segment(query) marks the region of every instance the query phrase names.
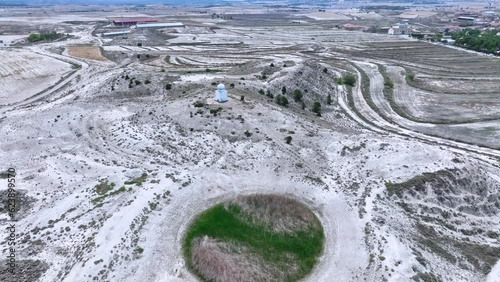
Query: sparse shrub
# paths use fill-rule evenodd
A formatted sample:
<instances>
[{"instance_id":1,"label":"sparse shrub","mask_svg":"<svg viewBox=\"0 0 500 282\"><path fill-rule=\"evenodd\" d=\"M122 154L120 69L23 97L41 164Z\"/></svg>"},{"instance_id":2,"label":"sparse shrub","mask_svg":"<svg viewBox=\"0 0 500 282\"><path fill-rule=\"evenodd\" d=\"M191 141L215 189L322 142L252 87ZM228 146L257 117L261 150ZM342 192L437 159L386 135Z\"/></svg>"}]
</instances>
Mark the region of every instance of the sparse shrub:
<instances>
[{"instance_id":1,"label":"sparse shrub","mask_svg":"<svg viewBox=\"0 0 500 282\"><path fill-rule=\"evenodd\" d=\"M330 105L332 104L332 99L330 94L328 94L327 99L327 104Z\"/></svg>"},{"instance_id":2,"label":"sparse shrub","mask_svg":"<svg viewBox=\"0 0 500 282\"><path fill-rule=\"evenodd\" d=\"M302 91L298 89L295 89L293 92L293 98L295 102L299 102L302 101L303 95Z\"/></svg>"},{"instance_id":3,"label":"sparse shrub","mask_svg":"<svg viewBox=\"0 0 500 282\"><path fill-rule=\"evenodd\" d=\"M282 94L285 95L287 91L286 86L283 86L281 92L282 90Z\"/></svg>"},{"instance_id":4,"label":"sparse shrub","mask_svg":"<svg viewBox=\"0 0 500 282\"><path fill-rule=\"evenodd\" d=\"M146 79L144 83L146 84L150 84L152 82L148 79Z\"/></svg>"},{"instance_id":5,"label":"sparse shrub","mask_svg":"<svg viewBox=\"0 0 500 282\"><path fill-rule=\"evenodd\" d=\"M142 47L142 43L140 42L138 43L137 44L138 47Z\"/></svg>"},{"instance_id":6,"label":"sparse shrub","mask_svg":"<svg viewBox=\"0 0 500 282\"><path fill-rule=\"evenodd\" d=\"M138 80L136 80L134 81L136 85L138 85L142 84L142 82Z\"/></svg>"},{"instance_id":7,"label":"sparse shrub","mask_svg":"<svg viewBox=\"0 0 500 282\"><path fill-rule=\"evenodd\" d=\"M267 79L267 75L266 74L262 74L261 77L262 81L263 80Z\"/></svg>"},{"instance_id":8,"label":"sparse shrub","mask_svg":"<svg viewBox=\"0 0 500 282\"><path fill-rule=\"evenodd\" d=\"M348 85L352 87L354 86L356 81L356 77L352 74L348 73L349 74L345 74L342 79L343 83L344 84Z\"/></svg>"},{"instance_id":9,"label":"sparse shrub","mask_svg":"<svg viewBox=\"0 0 500 282\"><path fill-rule=\"evenodd\" d=\"M325 67L323 70L324 73L327 73L328 71L329 70Z\"/></svg>"},{"instance_id":10,"label":"sparse shrub","mask_svg":"<svg viewBox=\"0 0 500 282\"><path fill-rule=\"evenodd\" d=\"M343 85L343 83L342 78L336 78L334 79L337 85Z\"/></svg>"},{"instance_id":11,"label":"sparse shrub","mask_svg":"<svg viewBox=\"0 0 500 282\"><path fill-rule=\"evenodd\" d=\"M265 95L265 91L263 89L259 89L258 93L261 95Z\"/></svg>"},{"instance_id":12,"label":"sparse shrub","mask_svg":"<svg viewBox=\"0 0 500 282\"><path fill-rule=\"evenodd\" d=\"M234 82L233 84L232 82L230 85L231 88L234 88L235 86Z\"/></svg>"},{"instance_id":13,"label":"sparse shrub","mask_svg":"<svg viewBox=\"0 0 500 282\"><path fill-rule=\"evenodd\" d=\"M414 81L415 77L414 73L410 72L409 71L406 75L407 79L411 81Z\"/></svg>"},{"instance_id":14,"label":"sparse shrub","mask_svg":"<svg viewBox=\"0 0 500 282\"><path fill-rule=\"evenodd\" d=\"M277 104L282 106L287 107L289 103L287 98L285 96L281 95L277 95L276 98L276 100Z\"/></svg>"},{"instance_id":15,"label":"sparse shrub","mask_svg":"<svg viewBox=\"0 0 500 282\"><path fill-rule=\"evenodd\" d=\"M213 86L217 85L217 82L212 82L211 85L215 85Z\"/></svg>"},{"instance_id":16,"label":"sparse shrub","mask_svg":"<svg viewBox=\"0 0 500 282\"><path fill-rule=\"evenodd\" d=\"M269 89L268 89L266 93L266 96L270 98L274 98L274 93L273 95Z\"/></svg>"},{"instance_id":17,"label":"sparse shrub","mask_svg":"<svg viewBox=\"0 0 500 282\"><path fill-rule=\"evenodd\" d=\"M243 94L240 98L241 101L245 101L245 97Z\"/></svg>"},{"instance_id":18,"label":"sparse shrub","mask_svg":"<svg viewBox=\"0 0 500 282\"><path fill-rule=\"evenodd\" d=\"M244 135L247 137L251 137L252 135L252 133L247 130L244 132Z\"/></svg>"},{"instance_id":19,"label":"sparse shrub","mask_svg":"<svg viewBox=\"0 0 500 282\"><path fill-rule=\"evenodd\" d=\"M292 138L291 136L287 136L285 139L286 144L291 144Z\"/></svg>"},{"instance_id":20,"label":"sparse shrub","mask_svg":"<svg viewBox=\"0 0 500 282\"><path fill-rule=\"evenodd\" d=\"M306 109L306 106L304 101L301 101L301 108L302 110Z\"/></svg>"},{"instance_id":21,"label":"sparse shrub","mask_svg":"<svg viewBox=\"0 0 500 282\"><path fill-rule=\"evenodd\" d=\"M317 116L321 116L321 106L320 102L315 102L313 103L312 112L314 112Z\"/></svg>"},{"instance_id":22,"label":"sparse shrub","mask_svg":"<svg viewBox=\"0 0 500 282\"><path fill-rule=\"evenodd\" d=\"M199 107L197 108L202 107L204 106L204 103L200 101L196 101L193 105L195 106L193 107Z\"/></svg>"},{"instance_id":23,"label":"sparse shrub","mask_svg":"<svg viewBox=\"0 0 500 282\"><path fill-rule=\"evenodd\" d=\"M168 90L172 89L172 84L169 83L165 85L165 89Z\"/></svg>"},{"instance_id":24,"label":"sparse shrub","mask_svg":"<svg viewBox=\"0 0 500 282\"><path fill-rule=\"evenodd\" d=\"M164 70L162 67L161 72L165 72L165 68Z\"/></svg>"}]
</instances>

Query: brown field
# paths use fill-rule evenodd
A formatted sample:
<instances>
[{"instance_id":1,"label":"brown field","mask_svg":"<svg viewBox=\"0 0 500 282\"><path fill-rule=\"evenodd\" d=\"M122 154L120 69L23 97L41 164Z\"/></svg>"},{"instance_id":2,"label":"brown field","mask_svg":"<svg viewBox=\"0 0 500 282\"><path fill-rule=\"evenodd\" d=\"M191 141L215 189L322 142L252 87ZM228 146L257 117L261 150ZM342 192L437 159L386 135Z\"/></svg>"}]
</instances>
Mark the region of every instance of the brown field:
<instances>
[{"instance_id":1,"label":"brown field","mask_svg":"<svg viewBox=\"0 0 500 282\"><path fill-rule=\"evenodd\" d=\"M99 61L108 61L108 59L103 56L102 56L100 48L96 46L73 46L66 48L68 49L68 53L72 56L81 58Z\"/></svg>"}]
</instances>

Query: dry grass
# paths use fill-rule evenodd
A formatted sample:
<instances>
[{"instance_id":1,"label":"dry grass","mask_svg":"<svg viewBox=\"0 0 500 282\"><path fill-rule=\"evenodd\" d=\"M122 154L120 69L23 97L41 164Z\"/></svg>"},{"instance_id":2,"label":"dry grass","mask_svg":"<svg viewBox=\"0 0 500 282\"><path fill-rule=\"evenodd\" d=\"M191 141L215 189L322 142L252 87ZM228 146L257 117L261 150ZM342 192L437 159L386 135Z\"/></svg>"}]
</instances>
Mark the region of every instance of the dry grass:
<instances>
[{"instance_id":1,"label":"dry grass","mask_svg":"<svg viewBox=\"0 0 500 282\"><path fill-rule=\"evenodd\" d=\"M320 223L310 209L303 204L295 200L283 196L275 195L267 195L260 194L256 195L240 196L229 203L240 207L244 218L241 220L249 221L253 224L258 225L262 225L270 227L273 231L280 232L291 232L304 231L313 228L319 227Z\"/></svg>"},{"instance_id":2,"label":"dry grass","mask_svg":"<svg viewBox=\"0 0 500 282\"><path fill-rule=\"evenodd\" d=\"M68 47L68 53L72 56L81 58L99 61L108 61L108 59L103 56L102 56L100 48L95 46L70 46L72 47Z\"/></svg>"},{"instance_id":3,"label":"dry grass","mask_svg":"<svg viewBox=\"0 0 500 282\"><path fill-rule=\"evenodd\" d=\"M256 254L251 254L246 248L226 242L217 241L206 236L202 238L197 238L192 241L192 264L194 269L203 277L208 281L221 282L230 282L241 281L254 282L277 281L285 281L285 274L282 270L274 269L264 264L262 259L258 258Z\"/></svg>"}]
</instances>

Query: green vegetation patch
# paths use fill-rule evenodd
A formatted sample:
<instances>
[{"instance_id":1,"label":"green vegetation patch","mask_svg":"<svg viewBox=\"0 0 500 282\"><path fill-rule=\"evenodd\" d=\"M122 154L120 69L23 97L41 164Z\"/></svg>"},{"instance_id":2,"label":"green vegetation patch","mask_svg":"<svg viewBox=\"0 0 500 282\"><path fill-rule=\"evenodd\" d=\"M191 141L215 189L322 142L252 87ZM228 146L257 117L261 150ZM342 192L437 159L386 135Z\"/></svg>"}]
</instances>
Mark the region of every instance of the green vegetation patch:
<instances>
[{"instance_id":1,"label":"green vegetation patch","mask_svg":"<svg viewBox=\"0 0 500 282\"><path fill-rule=\"evenodd\" d=\"M133 179L130 180L125 182L124 184L127 185L131 185L135 184L137 186L142 186L142 184L147 178L148 174L144 172L140 177Z\"/></svg>"},{"instance_id":2,"label":"green vegetation patch","mask_svg":"<svg viewBox=\"0 0 500 282\"><path fill-rule=\"evenodd\" d=\"M450 33L452 37L455 41L455 45L480 52L495 54L500 51L500 36L496 35L500 32L500 30L493 30L481 32L480 30L476 29L465 29L458 32L452 32Z\"/></svg>"},{"instance_id":3,"label":"green vegetation patch","mask_svg":"<svg viewBox=\"0 0 500 282\"><path fill-rule=\"evenodd\" d=\"M240 198L231 202L219 204L207 210L198 216L191 225L186 234L183 243L183 250L189 269L204 281L265 281L297 281L307 275L313 268L323 250L324 238L323 229L318 219L309 209L299 202L281 196L261 195L254 195ZM196 242L210 240L209 248L201 249ZM213 271L220 268L221 272ZM288 214L283 211L289 210ZM209 263L198 263L204 261Z\"/></svg>"},{"instance_id":4,"label":"green vegetation patch","mask_svg":"<svg viewBox=\"0 0 500 282\"><path fill-rule=\"evenodd\" d=\"M95 191L98 195L102 195L110 191L115 187L115 183L108 183L108 180L106 179L102 179L99 184L96 185L94 189Z\"/></svg>"}]
</instances>

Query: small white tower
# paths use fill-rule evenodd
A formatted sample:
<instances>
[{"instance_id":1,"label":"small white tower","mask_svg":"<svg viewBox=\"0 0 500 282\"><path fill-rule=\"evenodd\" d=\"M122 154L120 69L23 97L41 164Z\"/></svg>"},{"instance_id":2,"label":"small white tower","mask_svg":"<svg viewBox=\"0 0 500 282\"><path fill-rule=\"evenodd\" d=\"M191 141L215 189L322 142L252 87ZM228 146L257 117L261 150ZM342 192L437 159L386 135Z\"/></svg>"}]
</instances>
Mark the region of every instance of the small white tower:
<instances>
[{"instance_id":1,"label":"small white tower","mask_svg":"<svg viewBox=\"0 0 500 282\"><path fill-rule=\"evenodd\" d=\"M228 94L225 88L224 84L219 84L215 92L215 99L220 103L227 102L228 100Z\"/></svg>"}]
</instances>

